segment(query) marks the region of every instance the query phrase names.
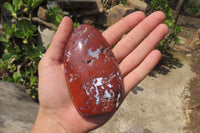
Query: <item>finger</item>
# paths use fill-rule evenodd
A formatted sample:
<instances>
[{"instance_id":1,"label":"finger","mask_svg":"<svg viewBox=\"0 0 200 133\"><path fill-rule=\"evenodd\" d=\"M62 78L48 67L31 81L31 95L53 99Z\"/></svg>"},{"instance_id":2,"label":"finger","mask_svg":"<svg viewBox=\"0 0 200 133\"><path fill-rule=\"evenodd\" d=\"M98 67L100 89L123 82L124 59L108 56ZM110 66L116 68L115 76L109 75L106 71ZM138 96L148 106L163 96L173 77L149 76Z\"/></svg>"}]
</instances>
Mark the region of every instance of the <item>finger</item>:
<instances>
[{"instance_id":1,"label":"finger","mask_svg":"<svg viewBox=\"0 0 200 133\"><path fill-rule=\"evenodd\" d=\"M148 74L156 65L159 61L161 57L161 55L160 51L156 50L153 50L144 60L137 68L132 71L126 76L125 76L123 80L124 80L124 91L126 96L140 81L142 81Z\"/></svg>"},{"instance_id":2,"label":"finger","mask_svg":"<svg viewBox=\"0 0 200 133\"><path fill-rule=\"evenodd\" d=\"M119 62L131 52L134 48L138 46L143 39L158 25L163 22L165 18L165 14L159 11L153 13L147 17L132 30L120 41L118 43L113 49L113 52L118 62Z\"/></svg>"},{"instance_id":3,"label":"finger","mask_svg":"<svg viewBox=\"0 0 200 133\"><path fill-rule=\"evenodd\" d=\"M65 46L70 35L73 30L73 24L72 20L68 17L64 17L61 22L57 30L57 31L54 36L50 46L47 51L45 55L45 57L52 61L60 61L58 62L62 61L63 57L64 51Z\"/></svg>"},{"instance_id":4,"label":"finger","mask_svg":"<svg viewBox=\"0 0 200 133\"><path fill-rule=\"evenodd\" d=\"M126 57L123 59L119 65L119 67L121 71L122 75L125 75L140 64L144 59L156 46L166 35L168 32L168 27L164 24L160 24L143 40L139 46Z\"/></svg>"},{"instance_id":5,"label":"finger","mask_svg":"<svg viewBox=\"0 0 200 133\"><path fill-rule=\"evenodd\" d=\"M110 27L105 31L102 34L107 41L110 46L114 45L117 41L119 41L122 35L126 33L130 30L141 21L145 18L145 14L144 13L140 11L137 11L125 17L121 20L116 23Z\"/></svg>"}]
</instances>

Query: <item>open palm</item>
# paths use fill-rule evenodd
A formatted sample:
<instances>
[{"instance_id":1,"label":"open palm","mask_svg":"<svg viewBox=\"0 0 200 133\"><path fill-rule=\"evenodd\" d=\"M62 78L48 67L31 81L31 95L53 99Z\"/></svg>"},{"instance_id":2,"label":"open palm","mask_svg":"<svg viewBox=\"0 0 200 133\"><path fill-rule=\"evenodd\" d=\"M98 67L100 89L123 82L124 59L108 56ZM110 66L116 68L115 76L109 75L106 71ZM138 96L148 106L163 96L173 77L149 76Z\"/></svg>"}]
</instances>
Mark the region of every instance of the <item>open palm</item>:
<instances>
[{"instance_id":1,"label":"open palm","mask_svg":"<svg viewBox=\"0 0 200 133\"><path fill-rule=\"evenodd\" d=\"M81 116L76 109L73 104L67 87L64 72L64 68L63 59L65 46L68 39L73 30L73 23L69 17L64 17L55 35L51 44L43 58L40 62L39 67L39 95L40 107L37 119L35 123L39 121L40 117L47 117L51 121L55 121L55 123L63 129L63 132L86 132L96 128L103 124L112 116L114 112L95 116L85 117ZM120 70L123 76L124 86L124 94L123 98L125 98L128 93L149 73L158 62L161 56L161 54L158 50L154 50L155 46L160 42L167 33L168 29L166 25L162 24L166 16L161 12L156 12L146 17L143 12L138 11L131 14L127 16L106 30L102 34L105 38L111 47L116 43L118 44L113 48L113 52L118 62ZM121 36L127 33L125 37L121 40ZM34 132L34 127L32 131Z\"/></svg>"}]
</instances>

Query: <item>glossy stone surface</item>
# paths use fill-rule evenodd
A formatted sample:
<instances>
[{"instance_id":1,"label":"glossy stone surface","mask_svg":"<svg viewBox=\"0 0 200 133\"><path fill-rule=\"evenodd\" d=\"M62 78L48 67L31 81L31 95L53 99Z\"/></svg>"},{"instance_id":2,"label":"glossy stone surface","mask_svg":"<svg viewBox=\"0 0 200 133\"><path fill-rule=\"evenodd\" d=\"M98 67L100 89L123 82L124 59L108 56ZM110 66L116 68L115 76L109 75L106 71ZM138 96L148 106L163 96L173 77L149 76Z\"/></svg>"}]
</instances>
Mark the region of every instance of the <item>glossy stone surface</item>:
<instances>
[{"instance_id":1,"label":"glossy stone surface","mask_svg":"<svg viewBox=\"0 0 200 133\"><path fill-rule=\"evenodd\" d=\"M123 88L122 78L121 74L118 68L118 65L114 57L112 51L108 47L108 43L98 31L93 27L89 25L83 25L79 26L72 34L69 39L66 46L64 56L65 74L67 85L71 94L72 101L80 114L86 116L91 115L95 115L114 111L118 108L121 96L122 96L122 86Z\"/></svg>"}]
</instances>

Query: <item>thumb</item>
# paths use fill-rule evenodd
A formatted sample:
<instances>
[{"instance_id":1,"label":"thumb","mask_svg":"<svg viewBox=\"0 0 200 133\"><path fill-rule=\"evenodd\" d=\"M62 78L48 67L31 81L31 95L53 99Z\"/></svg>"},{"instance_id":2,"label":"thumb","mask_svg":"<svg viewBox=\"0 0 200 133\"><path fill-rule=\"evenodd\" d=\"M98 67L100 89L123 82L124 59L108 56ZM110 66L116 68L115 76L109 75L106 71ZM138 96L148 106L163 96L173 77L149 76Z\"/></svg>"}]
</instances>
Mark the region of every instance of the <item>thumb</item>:
<instances>
[{"instance_id":1,"label":"thumb","mask_svg":"<svg viewBox=\"0 0 200 133\"><path fill-rule=\"evenodd\" d=\"M59 26L57 31L54 36L51 44L46 53L44 57L50 61L62 62L65 46L69 37L71 34L73 30L73 24L72 20L68 17L64 17L61 22Z\"/></svg>"}]
</instances>

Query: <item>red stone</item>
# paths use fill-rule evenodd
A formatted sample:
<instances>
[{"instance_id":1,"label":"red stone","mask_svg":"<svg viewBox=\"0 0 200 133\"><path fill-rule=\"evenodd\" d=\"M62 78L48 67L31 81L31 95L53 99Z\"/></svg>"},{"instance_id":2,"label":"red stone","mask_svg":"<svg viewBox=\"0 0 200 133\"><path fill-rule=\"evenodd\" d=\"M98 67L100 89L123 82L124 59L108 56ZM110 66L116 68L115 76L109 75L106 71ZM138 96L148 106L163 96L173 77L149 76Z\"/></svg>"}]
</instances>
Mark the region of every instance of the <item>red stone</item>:
<instances>
[{"instance_id":1,"label":"red stone","mask_svg":"<svg viewBox=\"0 0 200 133\"><path fill-rule=\"evenodd\" d=\"M101 34L93 27L89 25L83 24L85 25L81 25L73 32L68 41L65 49L64 60L65 70L65 74L67 85L71 94L72 101L80 114L86 116L90 115L94 115L106 113L114 111L118 108L121 96L122 96L122 86L123 88L122 78L121 74L118 68L118 65L115 59L111 50L110 50L107 42Z\"/></svg>"}]
</instances>

